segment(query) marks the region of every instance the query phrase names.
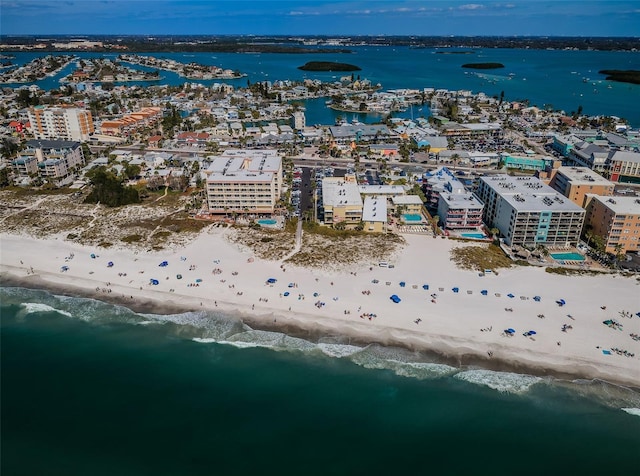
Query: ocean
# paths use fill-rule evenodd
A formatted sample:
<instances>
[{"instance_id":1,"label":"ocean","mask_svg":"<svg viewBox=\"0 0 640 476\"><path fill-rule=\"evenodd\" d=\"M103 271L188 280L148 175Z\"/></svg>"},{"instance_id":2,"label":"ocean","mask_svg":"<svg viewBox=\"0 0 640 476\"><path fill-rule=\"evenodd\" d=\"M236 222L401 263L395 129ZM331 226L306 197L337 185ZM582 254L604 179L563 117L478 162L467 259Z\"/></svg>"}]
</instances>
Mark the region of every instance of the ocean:
<instances>
[{"instance_id":1,"label":"ocean","mask_svg":"<svg viewBox=\"0 0 640 476\"><path fill-rule=\"evenodd\" d=\"M328 339L315 342L274 332L252 330L231 317L208 312L167 315L141 314L113 304L15 287L1 287L0 292L2 475L17 475L305 475L414 474L571 475L637 474L640 444L640 392L598 381L567 381L474 369L461 369L434 362L414 352L376 346L363 347Z\"/></svg>"},{"instance_id":2,"label":"ocean","mask_svg":"<svg viewBox=\"0 0 640 476\"><path fill-rule=\"evenodd\" d=\"M375 84L380 83L383 89L420 88L430 87L486 93L491 96L498 96L504 90L506 100L529 100L531 105L561 109L569 113L583 106L583 115L613 115L627 119L635 127L640 127L640 85L605 81L605 76L597 72L603 69L640 69L640 52L581 51L485 48L471 49L412 49L408 47L375 47L359 46L350 48L353 53L297 54L181 53L150 53L145 55L174 59L183 63L196 62L240 71L248 75L244 78L227 81L189 81L172 72L161 71L162 82L127 83L147 86L159 83L175 85L192 82L208 85L218 82L226 82L244 88L248 81L302 80L306 78L333 81L351 73L306 72L297 68L313 60L346 62L359 66L362 70L355 73ZM345 114L327 109L323 101L311 103L307 109L307 124L333 124L337 116ZM34 83L46 90L58 87L60 78L72 72L76 66L72 63L58 74ZM505 68L488 72L464 69L461 64L475 62L498 62L504 64ZM20 65L45 54L40 52L17 52L13 64ZM413 108L395 116L416 118L429 115L428 108ZM345 119L370 123L380 121L380 117L373 115L350 115ZM118 54L73 53L82 58L97 57L116 58ZM450 54L454 51L465 51L471 54ZM145 67L131 66L140 70Z\"/></svg>"}]
</instances>

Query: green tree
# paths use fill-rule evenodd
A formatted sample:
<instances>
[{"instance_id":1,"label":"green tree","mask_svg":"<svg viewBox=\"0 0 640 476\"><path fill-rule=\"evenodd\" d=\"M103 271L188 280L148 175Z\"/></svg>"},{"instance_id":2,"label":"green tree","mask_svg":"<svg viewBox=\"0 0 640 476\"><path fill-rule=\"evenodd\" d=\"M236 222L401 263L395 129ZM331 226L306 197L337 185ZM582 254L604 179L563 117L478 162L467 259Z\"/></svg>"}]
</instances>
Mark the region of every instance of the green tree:
<instances>
[{"instance_id":1,"label":"green tree","mask_svg":"<svg viewBox=\"0 0 640 476\"><path fill-rule=\"evenodd\" d=\"M100 203L112 207L116 207L134 203L140 203L139 193L135 188L124 186L121 181L111 172L107 171L105 167L98 167L88 172L87 175L92 184L92 190L85 200L85 203Z\"/></svg>"}]
</instances>

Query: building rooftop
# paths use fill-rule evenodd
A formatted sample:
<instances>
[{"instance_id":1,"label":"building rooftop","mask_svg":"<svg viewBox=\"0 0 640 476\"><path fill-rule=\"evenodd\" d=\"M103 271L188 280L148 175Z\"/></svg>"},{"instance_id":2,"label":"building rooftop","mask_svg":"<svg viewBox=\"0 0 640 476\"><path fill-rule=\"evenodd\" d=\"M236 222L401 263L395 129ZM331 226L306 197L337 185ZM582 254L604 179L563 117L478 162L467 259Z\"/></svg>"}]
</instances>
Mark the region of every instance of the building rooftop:
<instances>
[{"instance_id":1,"label":"building rooftop","mask_svg":"<svg viewBox=\"0 0 640 476\"><path fill-rule=\"evenodd\" d=\"M395 205L408 205L412 204L421 205L424 204L418 195L401 195L399 196L392 196L392 200Z\"/></svg>"},{"instance_id":2,"label":"building rooftop","mask_svg":"<svg viewBox=\"0 0 640 476\"><path fill-rule=\"evenodd\" d=\"M387 202L386 198L378 198L369 196L365 198L363 207L362 218L363 221L374 222L387 222Z\"/></svg>"},{"instance_id":3,"label":"building rooftop","mask_svg":"<svg viewBox=\"0 0 640 476\"><path fill-rule=\"evenodd\" d=\"M575 212L584 210L564 196L534 177L520 177L505 175L497 175L493 176L482 176L480 180L499 193L501 197L511 205L516 210L522 212L529 211L533 212L546 211L558 211Z\"/></svg>"},{"instance_id":4,"label":"building rooftop","mask_svg":"<svg viewBox=\"0 0 640 476\"><path fill-rule=\"evenodd\" d=\"M609 160L613 161L632 162L640 162L640 153L625 151L617 150L619 151L612 151L609 156Z\"/></svg>"},{"instance_id":5,"label":"building rooftop","mask_svg":"<svg viewBox=\"0 0 640 476\"><path fill-rule=\"evenodd\" d=\"M603 204L617 215L640 215L640 198L636 197L611 197L595 195L592 198Z\"/></svg>"},{"instance_id":6,"label":"building rooftop","mask_svg":"<svg viewBox=\"0 0 640 476\"><path fill-rule=\"evenodd\" d=\"M566 177L572 184L579 185L583 184L588 185L609 185L614 186L614 184L594 171L586 167L575 167L563 166L558 168L557 173Z\"/></svg>"},{"instance_id":7,"label":"building rooftop","mask_svg":"<svg viewBox=\"0 0 640 476\"><path fill-rule=\"evenodd\" d=\"M404 187L400 185L359 185L359 193L365 195L404 195L405 191Z\"/></svg>"},{"instance_id":8,"label":"building rooftop","mask_svg":"<svg viewBox=\"0 0 640 476\"><path fill-rule=\"evenodd\" d=\"M36 139L34 140L30 140L26 142L27 147L36 149L40 148L47 149L56 149L75 148L81 146L80 142L75 141L59 140L40 140Z\"/></svg>"},{"instance_id":9,"label":"building rooftop","mask_svg":"<svg viewBox=\"0 0 640 476\"><path fill-rule=\"evenodd\" d=\"M443 200L447 205L449 209L472 209L481 210L483 209L483 205L472 193L468 192L464 192L462 193L444 193L440 195L440 200Z\"/></svg>"},{"instance_id":10,"label":"building rooftop","mask_svg":"<svg viewBox=\"0 0 640 476\"><path fill-rule=\"evenodd\" d=\"M342 177L330 177L322 179L322 187L323 203L332 207L349 206L362 206L363 203L360 194L358 184L351 182L346 182Z\"/></svg>"},{"instance_id":11,"label":"building rooftop","mask_svg":"<svg viewBox=\"0 0 640 476\"><path fill-rule=\"evenodd\" d=\"M263 173L267 172L276 173L281 167L282 157L274 150L249 150L229 149L219 156L211 157L212 162L207 171L210 174L224 174L228 175L242 171L257 173Z\"/></svg>"}]
</instances>

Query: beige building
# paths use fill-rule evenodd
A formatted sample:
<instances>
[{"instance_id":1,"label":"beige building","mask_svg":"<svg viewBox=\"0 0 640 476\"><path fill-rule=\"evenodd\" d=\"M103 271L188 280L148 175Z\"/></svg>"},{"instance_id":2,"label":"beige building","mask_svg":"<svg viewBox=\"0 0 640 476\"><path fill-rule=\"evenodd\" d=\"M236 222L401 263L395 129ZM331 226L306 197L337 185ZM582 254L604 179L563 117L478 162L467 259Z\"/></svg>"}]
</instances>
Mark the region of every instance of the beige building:
<instances>
[{"instance_id":1,"label":"beige building","mask_svg":"<svg viewBox=\"0 0 640 476\"><path fill-rule=\"evenodd\" d=\"M162 119L162 108L158 107L147 107L124 116L119 119L107 121L103 121L100 125L100 130L102 134L109 135L127 135L140 129L151 126Z\"/></svg>"},{"instance_id":2,"label":"beige building","mask_svg":"<svg viewBox=\"0 0 640 476\"><path fill-rule=\"evenodd\" d=\"M91 112L85 109L66 107L53 107L37 106L29 109L28 114L31 130L36 139L57 139L71 141L85 141L89 140L89 136L94 132L94 126Z\"/></svg>"},{"instance_id":3,"label":"beige building","mask_svg":"<svg viewBox=\"0 0 640 476\"><path fill-rule=\"evenodd\" d=\"M585 208L586 194L593 194L603 196L608 196L613 195L615 184L606 179L597 173L586 167L570 167L564 166L557 169L551 179L549 184L551 188L561 193L579 206Z\"/></svg>"},{"instance_id":4,"label":"beige building","mask_svg":"<svg viewBox=\"0 0 640 476\"><path fill-rule=\"evenodd\" d=\"M19 152L17 157L12 163L14 170L18 176L25 178L32 178L37 176L58 186L68 185L72 182L78 170L86 164L81 144L74 141L50 140L31 140L26 143L26 149Z\"/></svg>"},{"instance_id":5,"label":"beige building","mask_svg":"<svg viewBox=\"0 0 640 476\"><path fill-rule=\"evenodd\" d=\"M364 201L362 215L363 231L373 233L386 233L387 229L387 197L366 196Z\"/></svg>"},{"instance_id":6,"label":"beige building","mask_svg":"<svg viewBox=\"0 0 640 476\"><path fill-rule=\"evenodd\" d=\"M344 223L347 227L352 228L360 224L363 218L363 203L355 177L327 177L322 180L322 194L324 214L324 223L328 225L335 225L339 223Z\"/></svg>"},{"instance_id":7,"label":"beige building","mask_svg":"<svg viewBox=\"0 0 640 476\"><path fill-rule=\"evenodd\" d=\"M211 157L212 163L205 172L208 210L213 214L225 214L232 213L266 215L275 213L276 205L281 196L283 176L281 156L274 150L240 150L232 149L224 152L221 156Z\"/></svg>"},{"instance_id":8,"label":"beige building","mask_svg":"<svg viewBox=\"0 0 640 476\"><path fill-rule=\"evenodd\" d=\"M604 238L606 252L615 254L618 250L623 253L628 252L640 251L640 199L636 197L613 197L589 196L585 224L585 230L595 236L600 236Z\"/></svg>"}]
</instances>

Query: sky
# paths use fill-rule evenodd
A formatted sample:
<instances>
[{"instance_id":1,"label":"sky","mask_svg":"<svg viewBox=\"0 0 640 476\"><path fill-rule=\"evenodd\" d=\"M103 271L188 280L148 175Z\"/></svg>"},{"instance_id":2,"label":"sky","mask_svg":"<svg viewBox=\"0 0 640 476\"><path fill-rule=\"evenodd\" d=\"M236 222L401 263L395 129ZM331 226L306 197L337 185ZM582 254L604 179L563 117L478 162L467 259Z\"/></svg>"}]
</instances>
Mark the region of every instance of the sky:
<instances>
[{"instance_id":1,"label":"sky","mask_svg":"<svg viewBox=\"0 0 640 476\"><path fill-rule=\"evenodd\" d=\"M106 34L120 35L127 34L156 35L182 34L241 35L391 35L535 36L640 36L640 0L516 0L494 1L472 0L369 0L365 1L347 0L119 0L0 0L0 31L1 35Z\"/></svg>"}]
</instances>

